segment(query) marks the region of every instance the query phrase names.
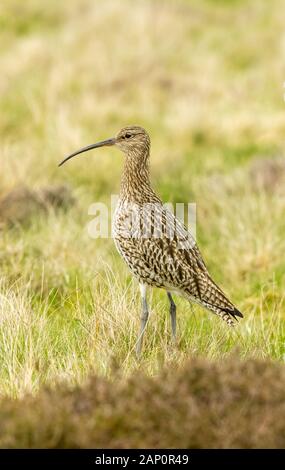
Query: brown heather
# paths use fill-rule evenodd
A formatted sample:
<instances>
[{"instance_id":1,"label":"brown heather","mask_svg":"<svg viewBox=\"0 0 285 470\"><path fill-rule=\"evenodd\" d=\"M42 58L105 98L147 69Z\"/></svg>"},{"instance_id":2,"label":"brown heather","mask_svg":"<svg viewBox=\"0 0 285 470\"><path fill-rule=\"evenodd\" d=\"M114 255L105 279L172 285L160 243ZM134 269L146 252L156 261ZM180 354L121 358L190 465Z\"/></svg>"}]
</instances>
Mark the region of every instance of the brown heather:
<instances>
[{"instance_id":1,"label":"brown heather","mask_svg":"<svg viewBox=\"0 0 285 470\"><path fill-rule=\"evenodd\" d=\"M164 368L156 377L150 377L139 371L127 380L122 380L118 377L112 381L93 376L85 386L71 390L63 386L47 390L41 390L35 397L29 396L17 401L6 398L2 400L0 408L0 446L11 448L22 447L41 448L175 448L244 448L269 447L280 448L285 446L285 399L284 395L285 383L285 369L280 364L253 360L241 362L231 358L222 363L210 362L200 359L191 360L183 367L176 370L172 367Z\"/></svg>"}]
</instances>

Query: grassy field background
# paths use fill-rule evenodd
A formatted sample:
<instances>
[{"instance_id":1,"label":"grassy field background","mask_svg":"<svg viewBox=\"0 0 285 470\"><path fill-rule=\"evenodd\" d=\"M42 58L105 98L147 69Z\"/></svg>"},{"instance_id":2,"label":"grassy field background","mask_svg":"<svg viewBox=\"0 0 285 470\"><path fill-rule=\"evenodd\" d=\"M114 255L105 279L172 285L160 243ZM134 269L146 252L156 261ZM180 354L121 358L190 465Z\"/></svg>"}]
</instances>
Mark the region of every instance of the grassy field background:
<instances>
[{"instance_id":1,"label":"grassy field background","mask_svg":"<svg viewBox=\"0 0 285 470\"><path fill-rule=\"evenodd\" d=\"M183 364L187 358L196 356L223 361L228 354L244 359L251 357L281 361L285 358L285 309L284 294L285 272L285 175L284 142L285 120L283 95L285 42L282 0L226 0L104 1L79 0L41 2L33 0L23 2L6 0L0 5L0 163L0 227L0 394L17 397L36 392L44 383L52 386L59 382L81 385L93 373L110 378L118 365L125 376L138 369L155 376L166 363ZM164 292L155 291L151 298L151 316L146 335L142 360L137 362L134 352L139 323L140 303L138 288L116 251L111 239L91 239L86 228L91 219L87 208L95 201L110 203L110 195L118 193L123 157L116 149L105 149L78 159L60 169L56 166L65 155L82 146L114 135L122 126L139 123L149 131L152 141L151 165L153 185L165 202L197 202L197 238L210 272L246 316L233 331L212 314L177 298L179 345L171 345L167 298ZM52 189L66 184L76 203L58 208L25 199L20 203L16 196L23 186L38 194L45 188Z\"/></svg>"}]
</instances>

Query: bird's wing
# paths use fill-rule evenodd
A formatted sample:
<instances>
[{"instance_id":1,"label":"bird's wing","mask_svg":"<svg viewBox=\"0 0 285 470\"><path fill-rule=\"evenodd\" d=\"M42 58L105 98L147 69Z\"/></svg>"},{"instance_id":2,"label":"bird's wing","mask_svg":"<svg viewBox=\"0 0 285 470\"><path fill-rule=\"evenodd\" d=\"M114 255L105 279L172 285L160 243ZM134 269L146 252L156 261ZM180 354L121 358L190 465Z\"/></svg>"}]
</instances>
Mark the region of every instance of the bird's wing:
<instances>
[{"instance_id":1,"label":"bird's wing","mask_svg":"<svg viewBox=\"0 0 285 470\"><path fill-rule=\"evenodd\" d=\"M173 247L173 241L175 247L174 256L178 261L178 266L176 263L177 276L184 293L188 294L190 298L222 317L227 323L232 324L232 318L241 317L243 316L227 297L219 286L212 279L207 269L199 249L193 236L179 220L171 213L167 212L167 216L170 220L171 215L176 225L175 237L171 243Z\"/></svg>"},{"instance_id":2,"label":"bird's wing","mask_svg":"<svg viewBox=\"0 0 285 470\"><path fill-rule=\"evenodd\" d=\"M117 240L116 245L135 276L142 282L164 288L184 295L220 315L227 317L226 322L232 316L240 316L238 312L222 291L214 282L209 274L199 249L193 236L179 220L166 207L160 206L155 214L149 214L148 222L150 229L145 235Z\"/></svg>"},{"instance_id":3,"label":"bird's wing","mask_svg":"<svg viewBox=\"0 0 285 470\"><path fill-rule=\"evenodd\" d=\"M129 225L129 218L126 225L127 216L121 214L121 220L117 222L117 229L119 236L115 237L115 242L118 249L135 275L150 277L150 281L162 287L169 284L173 284L173 287L181 287L183 283L193 281L203 273L208 274L205 264L193 236L179 220L166 208L160 204L157 204L154 211L148 210L146 214L141 215L137 219L137 224L133 223ZM143 222L143 229L141 226L139 220Z\"/></svg>"}]
</instances>

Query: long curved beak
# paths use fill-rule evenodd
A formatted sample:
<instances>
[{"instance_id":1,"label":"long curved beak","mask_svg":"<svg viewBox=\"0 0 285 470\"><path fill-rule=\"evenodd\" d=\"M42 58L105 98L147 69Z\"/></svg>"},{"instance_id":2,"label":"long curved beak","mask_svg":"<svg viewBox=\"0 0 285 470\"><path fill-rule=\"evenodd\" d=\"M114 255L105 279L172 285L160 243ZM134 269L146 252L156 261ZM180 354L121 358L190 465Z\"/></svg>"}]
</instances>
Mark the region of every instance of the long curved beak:
<instances>
[{"instance_id":1,"label":"long curved beak","mask_svg":"<svg viewBox=\"0 0 285 470\"><path fill-rule=\"evenodd\" d=\"M82 148L66 157L58 166L60 167L61 166L66 162L75 156L93 149L105 146L110 146L115 145L116 141L116 139L115 138L111 138L106 140L98 142L99 143L92 144Z\"/></svg>"}]
</instances>

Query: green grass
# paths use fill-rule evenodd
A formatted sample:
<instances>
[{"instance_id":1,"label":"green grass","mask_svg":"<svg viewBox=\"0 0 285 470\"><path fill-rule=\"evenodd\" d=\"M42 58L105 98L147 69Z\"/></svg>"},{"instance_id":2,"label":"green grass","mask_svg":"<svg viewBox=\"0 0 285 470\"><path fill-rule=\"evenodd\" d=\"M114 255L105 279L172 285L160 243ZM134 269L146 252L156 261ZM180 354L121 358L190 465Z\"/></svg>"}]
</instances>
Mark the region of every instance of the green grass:
<instances>
[{"instance_id":1,"label":"green grass","mask_svg":"<svg viewBox=\"0 0 285 470\"><path fill-rule=\"evenodd\" d=\"M42 384L53 385L59 381L81 385L92 372L112 377L114 361L126 375L141 367L149 374L157 374L163 363L183 364L189 356L202 356L219 361L234 352L242 359L254 356L283 362L285 355L285 308L284 295L285 269L284 182L257 189L251 170L253 162L283 154L284 129L283 70L280 51L283 28L281 0L225 1L188 0L166 1L162 5L149 1L70 1L60 5L53 0L41 9L37 0L27 0L17 15L20 2L4 2L0 12L0 96L1 116L0 127L1 149L0 197L24 182L28 187L67 183L72 187L78 203L68 210L33 217L24 226L1 230L0 245L1 287L0 292L0 394L18 397L29 391L35 393ZM197 202L197 239L212 274L246 316L233 331L211 314L178 298L178 322L179 344L175 347L171 342L166 293L155 291L151 298L151 316L145 340L142 361L138 364L134 352L140 312L140 301L137 287L115 250L112 240L92 240L87 234L88 206L95 201L109 202L111 193L118 193L123 156L114 149L79 158L60 170L56 165L65 155L81 146L114 135L123 125L138 123L148 130L152 139L152 183L165 202Z\"/></svg>"}]
</instances>

